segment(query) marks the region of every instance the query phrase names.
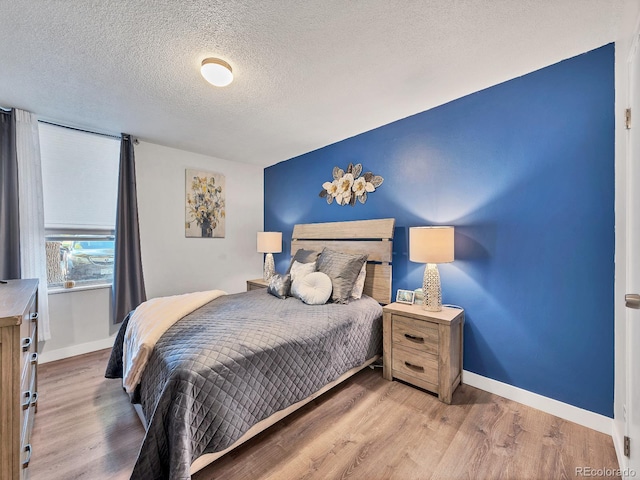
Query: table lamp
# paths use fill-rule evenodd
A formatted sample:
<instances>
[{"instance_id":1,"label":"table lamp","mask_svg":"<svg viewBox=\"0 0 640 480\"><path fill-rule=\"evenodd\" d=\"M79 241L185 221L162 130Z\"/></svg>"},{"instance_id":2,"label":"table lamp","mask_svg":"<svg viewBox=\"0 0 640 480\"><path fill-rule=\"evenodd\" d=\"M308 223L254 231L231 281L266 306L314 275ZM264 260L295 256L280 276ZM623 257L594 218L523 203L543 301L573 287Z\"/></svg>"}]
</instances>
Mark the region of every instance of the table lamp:
<instances>
[{"instance_id":1,"label":"table lamp","mask_svg":"<svg viewBox=\"0 0 640 480\"><path fill-rule=\"evenodd\" d=\"M282 232L257 232L257 251L260 253L266 253L264 264L263 279L267 282L275 273L275 267L273 253L280 253L282 250Z\"/></svg>"},{"instance_id":2,"label":"table lamp","mask_svg":"<svg viewBox=\"0 0 640 480\"><path fill-rule=\"evenodd\" d=\"M409 243L410 261L426 264L423 280L423 308L428 311L442 311L442 299L440 278L437 263L448 263L454 261L454 227L448 226L432 226L430 227L411 227L409 231Z\"/></svg>"}]
</instances>

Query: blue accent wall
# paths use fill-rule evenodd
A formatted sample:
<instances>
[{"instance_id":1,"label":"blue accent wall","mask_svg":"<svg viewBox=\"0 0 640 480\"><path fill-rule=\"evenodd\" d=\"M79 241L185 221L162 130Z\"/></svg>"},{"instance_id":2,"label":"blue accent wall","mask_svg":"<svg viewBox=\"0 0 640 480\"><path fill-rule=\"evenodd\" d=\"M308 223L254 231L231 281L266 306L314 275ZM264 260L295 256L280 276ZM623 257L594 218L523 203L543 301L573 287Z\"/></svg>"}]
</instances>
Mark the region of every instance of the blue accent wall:
<instances>
[{"instance_id":1,"label":"blue accent wall","mask_svg":"<svg viewBox=\"0 0 640 480\"><path fill-rule=\"evenodd\" d=\"M440 265L444 302L465 307L464 366L466 370L606 416L613 417L614 349L614 49L613 43L573 58L265 169L265 230L282 231L285 242L283 253L276 256L276 268L283 272L288 264L292 226L299 223L395 217L393 290L420 288L425 266L408 261L408 227L439 224L455 226L456 262ZM329 205L318 195L323 182L332 180L332 167L346 168L349 163L362 163L364 169L384 177L384 183L362 204L347 206Z\"/></svg>"}]
</instances>

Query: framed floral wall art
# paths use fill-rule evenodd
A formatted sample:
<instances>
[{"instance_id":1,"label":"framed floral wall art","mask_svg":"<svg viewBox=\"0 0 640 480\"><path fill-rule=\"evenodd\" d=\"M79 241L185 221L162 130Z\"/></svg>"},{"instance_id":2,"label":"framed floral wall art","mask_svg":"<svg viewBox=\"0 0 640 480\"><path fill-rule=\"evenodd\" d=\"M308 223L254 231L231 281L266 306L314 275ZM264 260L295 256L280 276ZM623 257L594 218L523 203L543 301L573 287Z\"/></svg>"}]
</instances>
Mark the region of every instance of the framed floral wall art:
<instances>
[{"instance_id":1,"label":"framed floral wall art","mask_svg":"<svg viewBox=\"0 0 640 480\"><path fill-rule=\"evenodd\" d=\"M186 204L185 237L210 238L225 238L225 178L224 174L186 169Z\"/></svg>"}]
</instances>

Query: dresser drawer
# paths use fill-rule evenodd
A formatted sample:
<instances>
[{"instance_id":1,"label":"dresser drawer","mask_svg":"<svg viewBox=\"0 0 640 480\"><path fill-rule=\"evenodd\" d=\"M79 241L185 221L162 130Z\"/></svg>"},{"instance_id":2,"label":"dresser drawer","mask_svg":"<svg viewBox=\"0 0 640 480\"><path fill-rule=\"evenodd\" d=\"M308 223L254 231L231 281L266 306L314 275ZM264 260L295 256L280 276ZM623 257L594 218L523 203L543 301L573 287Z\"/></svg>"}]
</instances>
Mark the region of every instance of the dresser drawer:
<instances>
[{"instance_id":1,"label":"dresser drawer","mask_svg":"<svg viewBox=\"0 0 640 480\"><path fill-rule=\"evenodd\" d=\"M32 444L28 443L23 447L21 451L20 462L20 480L29 480L29 470L28 466L31 459L32 453Z\"/></svg>"},{"instance_id":2,"label":"dresser drawer","mask_svg":"<svg viewBox=\"0 0 640 480\"><path fill-rule=\"evenodd\" d=\"M438 358L428 353L422 353L396 345L393 350L392 357L392 367L394 375L398 374L406 376L410 376L431 384L437 388L439 378L438 371Z\"/></svg>"},{"instance_id":3,"label":"dresser drawer","mask_svg":"<svg viewBox=\"0 0 640 480\"><path fill-rule=\"evenodd\" d=\"M31 435L35 418L38 395L36 387L37 352L33 352L29 357L27 373L24 379L20 402L20 421L22 425L20 439L20 462L19 466L20 474L20 480L28 480L29 474L28 465L31 459L32 452Z\"/></svg>"},{"instance_id":4,"label":"dresser drawer","mask_svg":"<svg viewBox=\"0 0 640 480\"><path fill-rule=\"evenodd\" d=\"M28 325L29 329L25 328L26 333L23 337L23 329L21 328L20 348L21 358L21 378L23 381L32 362L34 353L37 351L37 327L35 323L29 321Z\"/></svg>"},{"instance_id":5,"label":"dresser drawer","mask_svg":"<svg viewBox=\"0 0 640 480\"><path fill-rule=\"evenodd\" d=\"M22 337L26 337L29 336L32 327L36 322L38 314L37 315L36 310L35 297L30 300L29 305L22 316L22 320L20 332Z\"/></svg>"},{"instance_id":6,"label":"dresser drawer","mask_svg":"<svg viewBox=\"0 0 640 480\"><path fill-rule=\"evenodd\" d=\"M21 393L21 406L25 403L28 397L31 397L34 388L36 388L35 382L36 376L36 372L38 361L38 356L37 352L32 352L28 358L28 360L25 364L21 381L20 391Z\"/></svg>"},{"instance_id":7,"label":"dresser drawer","mask_svg":"<svg viewBox=\"0 0 640 480\"><path fill-rule=\"evenodd\" d=\"M33 450L31 440L31 432L32 432L35 414L35 409L31 408L28 413L28 415L25 419L24 435L21 443L20 458L20 463L19 467L20 471L20 480L26 480L29 476L29 471L28 467L32 456Z\"/></svg>"},{"instance_id":8,"label":"dresser drawer","mask_svg":"<svg viewBox=\"0 0 640 480\"><path fill-rule=\"evenodd\" d=\"M27 445L35 412L35 408L37 404L38 394L36 391L36 377L35 372L36 366L34 363L28 374L29 381L28 388L22 391L20 397L20 425L22 426L21 433L21 445Z\"/></svg>"},{"instance_id":9,"label":"dresser drawer","mask_svg":"<svg viewBox=\"0 0 640 480\"><path fill-rule=\"evenodd\" d=\"M434 324L395 314L392 329L392 338L394 345L411 348L436 355L438 354L439 337L437 324Z\"/></svg>"},{"instance_id":10,"label":"dresser drawer","mask_svg":"<svg viewBox=\"0 0 640 480\"><path fill-rule=\"evenodd\" d=\"M37 401L37 393L34 393L26 409L23 409L22 421L21 438L21 444L24 448L30 441L31 433L34 421L35 413L35 408Z\"/></svg>"},{"instance_id":11,"label":"dresser drawer","mask_svg":"<svg viewBox=\"0 0 640 480\"><path fill-rule=\"evenodd\" d=\"M32 320L31 315L25 314L20 327L20 335L21 351L26 353L28 351L36 351L37 343L37 314L34 314L35 320Z\"/></svg>"}]
</instances>

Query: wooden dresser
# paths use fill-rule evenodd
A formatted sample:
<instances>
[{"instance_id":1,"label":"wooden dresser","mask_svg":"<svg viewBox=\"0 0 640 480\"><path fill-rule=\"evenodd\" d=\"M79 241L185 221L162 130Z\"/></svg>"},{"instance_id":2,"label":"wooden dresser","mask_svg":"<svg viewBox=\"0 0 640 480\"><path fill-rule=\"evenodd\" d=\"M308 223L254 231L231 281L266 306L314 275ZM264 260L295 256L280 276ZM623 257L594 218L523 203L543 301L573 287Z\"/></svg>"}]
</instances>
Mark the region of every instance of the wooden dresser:
<instances>
[{"instance_id":1,"label":"wooden dresser","mask_svg":"<svg viewBox=\"0 0 640 480\"><path fill-rule=\"evenodd\" d=\"M30 439L37 403L37 369L38 357L37 350L38 334L37 329L38 289L38 280L11 280L6 284L0 284L0 372L1 376L0 391L0 480L22 480L28 477L27 469L32 453Z\"/></svg>"},{"instance_id":2,"label":"wooden dresser","mask_svg":"<svg viewBox=\"0 0 640 480\"><path fill-rule=\"evenodd\" d=\"M393 303L383 307L383 377L388 380L396 378L437 394L441 401L450 404L454 390L461 381L462 374L464 310L444 307L440 312L425 311L421 305L412 305Z\"/></svg>"}]
</instances>

